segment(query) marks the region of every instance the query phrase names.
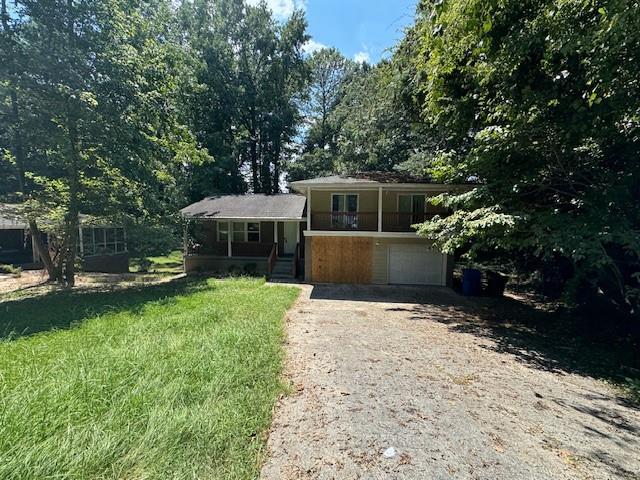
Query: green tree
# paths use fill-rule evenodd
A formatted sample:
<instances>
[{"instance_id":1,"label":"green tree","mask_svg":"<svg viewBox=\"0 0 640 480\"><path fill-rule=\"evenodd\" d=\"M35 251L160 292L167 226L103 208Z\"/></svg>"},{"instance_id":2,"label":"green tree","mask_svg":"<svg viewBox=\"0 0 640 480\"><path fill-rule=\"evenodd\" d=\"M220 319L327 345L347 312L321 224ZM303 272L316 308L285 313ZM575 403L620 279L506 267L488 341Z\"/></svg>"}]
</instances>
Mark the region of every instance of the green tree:
<instances>
[{"instance_id":1,"label":"green tree","mask_svg":"<svg viewBox=\"0 0 640 480\"><path fill-rule=\"evenodd\" d=\"M640 182L638 174L640 111L640 21L635 4L626 1L538 0L512 1L451 0L445 1L421 1L418 20L400 50L403 64L407 66L412 105L440 136L439 148L425 166L436 179L449 182L474 181L477 185L468 193L440 197L440 202L458 209L452 216L423 225L420 231L448 251L461 249L474 259L487 255L536 260L538 266L557 267L562 273L568 298L578 303L604 298L622 311L638 313L640 304Z\"/></svg>"},{"instance_id":2,"label":"green tree","mask_svg":"<svg viewBox=\"0 0 640 480\"><path fill-rule=\"evenodd\" d=\"M177 207L183 194L180 179L186 164L207 160L207 156L181 121L178 101L187 69L179 46L169 41L168 23L172 10L168 1L109 0L105 1L47 0L17 0L14 18L21 28L9 31L9 21L3 24L3 44L14 46L15 61L2 65L3 84L17 92L18 114L8 116L8 128L17 134L8 139L5 160L13 163L23 181L14 196L25 201L25 212L30 219L33 237L40 238L34 222L45 219L49 229L55 232L60 254L49 262L49 250L39 248L51 278L73 287L74 281L79 212L106 215L143 215Z\"/></svg>"}]
</instances>

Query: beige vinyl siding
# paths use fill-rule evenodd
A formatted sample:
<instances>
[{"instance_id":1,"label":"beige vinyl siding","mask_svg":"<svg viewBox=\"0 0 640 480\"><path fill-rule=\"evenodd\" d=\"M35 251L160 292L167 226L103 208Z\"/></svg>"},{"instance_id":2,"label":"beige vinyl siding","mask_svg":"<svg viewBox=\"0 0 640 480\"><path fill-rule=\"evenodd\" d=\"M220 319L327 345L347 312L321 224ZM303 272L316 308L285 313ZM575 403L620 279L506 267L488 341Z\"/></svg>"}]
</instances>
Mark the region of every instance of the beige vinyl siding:
<instances>
[{"instance_id":1,"label":"beige vinyl siding","mask_svg":"<svg viewBox=\"0 0 640 480\"><path fill-rule=\"evenodd\" d=\"M435 196L443 192L409 192L387 191L383 191L383 201L382 203L384 212L398 212L398 195L418 195L422 194L426 196L426 197ZM427 211L436 213L438 209L431 205L427 205Z\"/></svg>"},{"instance_id":2,"label":"beige vinyl siding","mask_svg":"<svg viewBox=\"0 0 640 480\"><path fill-rule=\"evenodd\" d=\"M314 212L327 213L332 211L331 195L334 193L341 194L348 194L350 193L358 195L358 212L373 213L377 212L378 191L356 191L345 189L343 189L333 191L312 190L311 195L311 208L312 216Z\"/></svg>"}]
</instances>

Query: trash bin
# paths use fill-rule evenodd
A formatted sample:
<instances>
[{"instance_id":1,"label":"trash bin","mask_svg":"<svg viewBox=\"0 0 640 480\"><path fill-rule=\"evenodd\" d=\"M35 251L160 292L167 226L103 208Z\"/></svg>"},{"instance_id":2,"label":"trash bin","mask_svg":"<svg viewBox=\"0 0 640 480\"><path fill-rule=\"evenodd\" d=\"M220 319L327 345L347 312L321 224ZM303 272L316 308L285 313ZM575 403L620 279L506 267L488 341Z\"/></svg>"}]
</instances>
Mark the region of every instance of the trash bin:
<instances>
[{"instance_id":1,"label":"trash bin","mask_svg":"<svg viewBox=\"0 0 640 480\"><path fill-rule=\"evenodd\" d=\"M505 288L507 281L507 276L506 276L494 271L486 271L487 281L487 294L492 297L503 297Z\"/></svg>"},{"instance_id":2,"label":"trash bin","mask_svg":"<svg viewBox=\"0 0 640 480\"><path fill-rule=\"evenodd\" d=\"M468 296L475 296L480 295L481 291L481 272L476 269L463 269L462 274L462 291L463 295Z\"/></svg>"}]
</instances>

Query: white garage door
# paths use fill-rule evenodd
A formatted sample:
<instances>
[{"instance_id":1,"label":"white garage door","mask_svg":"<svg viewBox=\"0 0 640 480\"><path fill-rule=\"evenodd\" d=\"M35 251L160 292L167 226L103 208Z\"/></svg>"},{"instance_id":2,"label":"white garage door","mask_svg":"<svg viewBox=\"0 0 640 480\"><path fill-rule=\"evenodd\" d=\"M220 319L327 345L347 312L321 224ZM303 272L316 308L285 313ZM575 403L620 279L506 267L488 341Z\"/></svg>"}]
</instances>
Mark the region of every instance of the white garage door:
<instances>
[{"instance_id":1,"label":"white garage door","mask_svg":"<svg viewBox=\"0 0 640 480\"><path fill-rule=\"evenodd\" d=\"M400 244L389 246L389 283L394 284L439 285L445 285L445 255L429 250L426 246L420 245L409 245Z\"/></svg>"}]
</instances>

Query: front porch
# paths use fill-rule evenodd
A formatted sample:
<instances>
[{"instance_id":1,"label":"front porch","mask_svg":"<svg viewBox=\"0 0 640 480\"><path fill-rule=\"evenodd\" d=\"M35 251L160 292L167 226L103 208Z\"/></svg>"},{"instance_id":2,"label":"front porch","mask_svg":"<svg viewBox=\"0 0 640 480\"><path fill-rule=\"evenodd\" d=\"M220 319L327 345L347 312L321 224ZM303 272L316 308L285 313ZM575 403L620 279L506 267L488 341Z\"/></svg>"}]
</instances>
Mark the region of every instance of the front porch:
<instances>
[{"instance_id":1,"label":"front porch","mask_svg":"<svg viewBox=\"0 0 640 480\"><path fill-rule=\"evenodd\" d=\"M276 221L256 220L252 221L193 219L186 224L184 235L184 272L209 272L272 276L279 259L286 259L287 270L294 279L302 270L303 249L301 241L302 230L300 221Z\"/></svg>"}]
</instances>

